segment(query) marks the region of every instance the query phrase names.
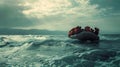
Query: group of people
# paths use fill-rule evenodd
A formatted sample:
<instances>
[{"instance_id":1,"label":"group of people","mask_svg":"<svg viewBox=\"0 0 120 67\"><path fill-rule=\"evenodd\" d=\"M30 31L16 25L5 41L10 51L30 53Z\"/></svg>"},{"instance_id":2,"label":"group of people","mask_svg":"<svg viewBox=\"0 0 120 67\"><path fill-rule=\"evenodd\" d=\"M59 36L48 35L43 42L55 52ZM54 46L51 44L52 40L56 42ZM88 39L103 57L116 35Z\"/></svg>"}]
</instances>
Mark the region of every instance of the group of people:
<instances>
[{"instance_id":1,"label":"group of people","mask_svg":"<svg viewBox=\"0 0 120 67\"><path fill-rule=\"evenodd\" d=\"M71 35L77 34L84 31L91 32L97 35L99 34L99 28L96 28L96 26L93 30L91 27L87 26L83 29L79 26L76 27L71 29L68 34L69 38Z\"/></svg>"}]
</instances>

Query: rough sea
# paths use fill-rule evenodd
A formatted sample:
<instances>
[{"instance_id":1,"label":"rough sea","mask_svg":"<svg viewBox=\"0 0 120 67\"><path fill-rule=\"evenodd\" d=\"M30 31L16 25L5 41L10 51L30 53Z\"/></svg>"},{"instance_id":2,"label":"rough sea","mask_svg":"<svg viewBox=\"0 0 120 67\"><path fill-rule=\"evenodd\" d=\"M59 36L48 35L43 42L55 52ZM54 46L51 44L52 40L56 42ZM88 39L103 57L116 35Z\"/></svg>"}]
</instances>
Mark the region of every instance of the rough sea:
<instances>
[{"instance_id":1,"label":"rough sea","mask_svg":"<svg viewBox=\"0 0 120 67\"><path fill-rule=\"evenodd\" d=\"M105 34L107 35L100 35L100 40L99 44L91 43L81 43L80 41L73 39L68 38L66 35L0 35L0 67L120 67L120 35L109 35Z\"/></svg>"}]
</instances>

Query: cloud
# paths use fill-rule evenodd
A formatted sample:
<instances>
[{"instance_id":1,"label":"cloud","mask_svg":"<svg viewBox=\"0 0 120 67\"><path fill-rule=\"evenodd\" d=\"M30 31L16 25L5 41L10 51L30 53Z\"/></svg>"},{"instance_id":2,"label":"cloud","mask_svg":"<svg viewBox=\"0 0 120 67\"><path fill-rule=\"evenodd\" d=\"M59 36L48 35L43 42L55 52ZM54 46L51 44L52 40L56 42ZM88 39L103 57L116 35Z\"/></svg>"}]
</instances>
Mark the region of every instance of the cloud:
<instances>
[{"instance_id":1,"label":"cloud","mask_svg":"<svg viewBox=\"0 0 120 67\"><path fill-rule=\"evenodd\" d=\"M120 7L119 9L120 3L119 5L120 1L120 0L90 0L91 4L91 5L96 4L100 6L97 8L103 8L107 10L104 12L107 12L103 14L109 15L110 13L110 15L114 13L120 13Z\"/></svg>"},{"instance_id":2,"label":"cloud","mask_svg":"<svg viewBox=\"0 0 120 67\"><path fill-rule=\"evenodd\" d=\"M28 0L24 2L19 4L19 6L21 6L25 8L29 8L22 11L24 15L25 15L29 18L35 18L40 19L37 21L41 21L35 26L29 27L26 28L33 28L42 29L57 30L64 30L66 29L62 27L66 27L67 30L74 26L78 25L81 24L79 25L84 25L88 23L88 22L90 22L85 19L89 19L100 15L103 10L104 12L104 9L96 9L100 6L96 4L95 5L91 5L90 2L90 0L43 0L45 1L39 0L34 1L30 0Z\"/></svg>"},{"instance_id":3,"label":"cloud","mask_svg":"<svg viewBox=\"0 0 120 67\"><path fill-rule=\"evenodd\" d=\"M118 6L119 8L119 0L114 1L112 0L15 0L17 1L9 0L1 0L0 3L0 27L14 28L29 29L40 29L57 30L68 30L78 25L83 26L83 27L88 25L94 27L96 26L101 28L101 29L106 31L109 30L114 30L118 28L120 23L119 22L120 20L117 18L120 18L120 12ZM113 23L116 22L115 24Z\"/></svg>"},{"instance_id":4,"label":"cloud","mask_svg":"<svg viewBox=\"0 0 120 67\"><path fill-rule=\"evenodd\" d=\"M25 10L23 12L24 14L31 17L31 16L34 17L39 18L43 18L47 16L55 15L59 15L60 13L63 17L65 17L63 16L68 17L68 15L71 16L87 17L89 16L91 17L91 16L99 14L100 11L101 13L101 10L95 9L99 6L97 5L90 5L90 4L89 0L47 0L41 1L43 0L38 0L34 2L32 2L29 0L28 0L24 3L20 4L20 5L25 7L29 7L31 9ZM78 6L75 6L76 5Z\"/></svg>"},{"instance_id":5,"label":"cloud","mask_svg":"<svg viewBox=\"0 0 120 67\"><path fill-rule=\"evenodd\" d=\"M4 28L2 27L7 28L11 27L9 28L14 27L24 27L33 25L36 24L31 21L34 20L34 18L31 19L33 20L30 20L30 19L26 17L27 16L22 13L22 12L24 9L25 8L18 5L18 4L22 2L17 1L7 0L3 0L1 1L0 2L0 28Z\"/></svg>"},{"instance_id":6,"label":"cloud","mask_svg":"<svg viewBox=\"0 0 120 67\"><path fill-rule=\"evenodd\" d=\"M64 12L63 8L64 9L66 9L66 6L67 8L70 4L71 3L67 2L67 0L62 1L60 0L47 0L41 1L43 0L38 0L34 2L31 2L30 0L28 1L24 2L26 3L20 4L24 6L24 7L28 7L32 9L24 10L23 12L24 14L35 17L39 17L37 18L41 17L53 15L59 14Z\"/></svg>"}]
</instances>

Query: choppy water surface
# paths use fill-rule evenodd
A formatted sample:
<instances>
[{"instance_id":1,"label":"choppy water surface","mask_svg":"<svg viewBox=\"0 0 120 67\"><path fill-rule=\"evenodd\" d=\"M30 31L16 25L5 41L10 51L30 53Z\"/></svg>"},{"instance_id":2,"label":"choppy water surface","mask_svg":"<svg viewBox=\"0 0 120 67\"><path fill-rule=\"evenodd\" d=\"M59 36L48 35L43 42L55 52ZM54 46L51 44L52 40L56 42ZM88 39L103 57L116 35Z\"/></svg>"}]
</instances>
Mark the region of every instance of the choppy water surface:
<instances>
[{"instance_id":1,"label":"choppy water surface","mask_svg":"<svg viewBox=\"0 0 120 67\"><path fill-rule=\"evenodd\" d=\"M98 44L82 43L77 40L69 39L67 36L63 35L0 35L0 67L120 67L120 35L101 35L100 38L100 43Z\"/></svg>"}]
</instances>

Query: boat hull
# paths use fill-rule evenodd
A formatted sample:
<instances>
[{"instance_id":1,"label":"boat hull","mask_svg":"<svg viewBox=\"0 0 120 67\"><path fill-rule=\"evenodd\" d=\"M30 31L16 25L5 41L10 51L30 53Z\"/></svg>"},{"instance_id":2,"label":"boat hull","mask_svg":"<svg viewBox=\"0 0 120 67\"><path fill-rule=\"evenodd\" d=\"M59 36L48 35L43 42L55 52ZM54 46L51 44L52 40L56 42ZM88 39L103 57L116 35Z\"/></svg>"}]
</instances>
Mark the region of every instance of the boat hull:
<instances>
[{"instance_id":1,"label":"boat hull","mask_svg":"<svg viewBox=\"0 0 120 67\"><path fill-rule=\"evenodd\" d=\"M94 33L90 32L83 31L82 33L81 31L81 33L70 36L70 38L75 39L77 39L81 41L85 41L98 42L99 40L99 36L95 35Z\"/></svg>"}]
</instances>

